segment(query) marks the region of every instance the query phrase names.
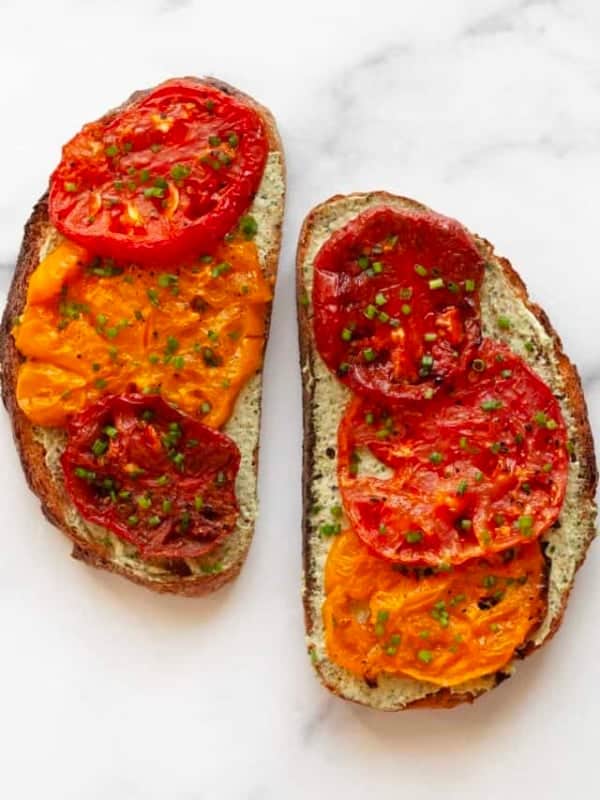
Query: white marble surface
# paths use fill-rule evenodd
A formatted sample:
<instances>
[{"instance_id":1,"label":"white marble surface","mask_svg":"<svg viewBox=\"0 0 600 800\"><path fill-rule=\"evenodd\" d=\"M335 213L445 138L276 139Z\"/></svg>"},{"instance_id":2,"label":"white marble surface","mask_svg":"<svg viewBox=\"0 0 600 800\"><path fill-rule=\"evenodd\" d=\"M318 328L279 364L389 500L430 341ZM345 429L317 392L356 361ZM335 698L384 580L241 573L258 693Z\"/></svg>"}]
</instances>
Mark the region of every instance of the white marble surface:
<instances>
[{"instance_id":1,"label":"white marble surface","mask_svg":"<svg viewBox=\"0 0 600 800\"><path fill-rule=\"evenodd\" d=\"M412 196L464 221L510 257L559 330L584 379L592 421L600 432L598 181L600 173L600 6L597 0L443 0L255 2L183 0L0 2L0 118L2 125L0 156L0 290L7 288L24 221L58 158L60 145L81 125L137 89L174 75L213 73L239 86L270 106L279 120L289 163L289 196L284 245L266 373L265 416L260 480L262 512L247 566L236 584L203 602L159 597L69 560L67 543L42 519L20 473L5 414L0 415L2 498L0 625L4 638L0 668L0 779L4 798L55 800L275 800L303 798L454 798L482 800L596 796L600 689L599 672L600 549L593 548L573 594L564 628L552 643L521 666L515 678L470 708L384 716L333 699L315 680L304 651L300 594L300 396L293 301L293 257L300 221L310 206L336 192L379 187Z\"/></svg>"}]
</instances>

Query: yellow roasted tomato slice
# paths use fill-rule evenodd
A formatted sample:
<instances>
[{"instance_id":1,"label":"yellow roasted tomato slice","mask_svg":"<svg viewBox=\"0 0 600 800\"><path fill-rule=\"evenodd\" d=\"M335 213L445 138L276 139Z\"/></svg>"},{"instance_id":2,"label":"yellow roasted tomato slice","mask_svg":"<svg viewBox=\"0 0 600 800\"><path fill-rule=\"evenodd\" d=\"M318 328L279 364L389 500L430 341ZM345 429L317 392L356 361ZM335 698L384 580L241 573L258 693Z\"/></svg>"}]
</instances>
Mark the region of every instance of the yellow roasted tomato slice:
<instances>
[{"instance_id":1,"label":"yellow roasted tomato slice","mask_svg":"<svg viewBox=\"0 0 600 800\"><path fill-rule=\"evenodd\" d=\"M323 608L327 652L333 662L370 681L383 674L406 676L444 686L453 686L504 668L539 625L545 612L546 565L538 542L510 549L501 554L473 559L460 567L436 573L431 570L410 570L373 555L352 530L345 530L332 545L326 565L326 597Z\"/></svg>"},{"instance_id":2,"label":"yellow roasted tomato slice","mask_svg":"<svg viewBox=\"0 0 600 800\"><path fill-rule=\"evenodd\" d=\"M17 378L17 403L33 423L45 426L63 426L70 415L106 394L122 393L133 388L149 394L159 393L172 404L212 427L220 427L228 420L238 393L261 365L264 342L266 308L272 294L271 285L263 276L255 244L240 235L221 245L214 254L168 269L133 266L91 256L81 247L64 241L41 263L31 277L26 307L13 331L17 348L25 358Z\"/></svg>"}]
</instances>

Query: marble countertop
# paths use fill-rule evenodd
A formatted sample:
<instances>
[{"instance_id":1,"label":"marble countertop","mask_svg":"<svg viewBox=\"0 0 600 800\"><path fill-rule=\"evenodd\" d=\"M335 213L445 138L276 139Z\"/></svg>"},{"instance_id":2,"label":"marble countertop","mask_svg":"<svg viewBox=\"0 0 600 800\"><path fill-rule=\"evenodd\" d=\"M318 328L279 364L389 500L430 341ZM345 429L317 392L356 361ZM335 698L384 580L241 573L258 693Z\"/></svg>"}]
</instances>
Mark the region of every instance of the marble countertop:
<instances>
[{"instance_id":1,"label":"marble countertop","mask_svg":"<svg viewBox=\"0 0 600 800\"><path fill-rule=\"evenodd\" d=\"M7 290L24 223L59 156L60 146L76 129L137 89L178 74L215 74L268 104L278 119L287 154L289 186L284 243L266 370L263 441L260 471L261 514L249 559L239 581L211 598L196 601L156 596L68 559L69 544L43 520L20 472L5 413L0 415L3 535L1 552L0 623L5 642L1 659L0 772L4 795L11 800L295 800L299 798L525 799L535 792L546 799L592 796L595 785L600 696L597 615L600 605L600 549L594 546L577 582L563 628L554 641L520 667L512 680L471 707L383 716L331 697L315 679L305 654L300 593L300 483L301 413L293 291L294 249L301 220L311 206L337 192L383 188L422 200L490 239L511 260L551 318L582 375L593 425L600 432L600 337L598 245L598 181L600 171L600 5L594 0L316 1L294 3L181 0L55 0L0 3L0 118L2 122L0 217L0 292Z\"/></svg>"}]
</instances>

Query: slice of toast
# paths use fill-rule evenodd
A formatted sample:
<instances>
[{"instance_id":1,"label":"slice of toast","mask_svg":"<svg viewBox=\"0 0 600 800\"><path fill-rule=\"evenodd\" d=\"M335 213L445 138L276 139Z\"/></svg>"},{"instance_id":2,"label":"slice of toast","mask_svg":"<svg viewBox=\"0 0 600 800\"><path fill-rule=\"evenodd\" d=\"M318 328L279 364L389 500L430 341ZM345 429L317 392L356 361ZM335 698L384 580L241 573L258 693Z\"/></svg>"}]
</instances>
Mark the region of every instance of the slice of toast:
<instances>
[{"instance_id":1,"label":"slice of toast","mask_svg":"<svg viewBox=\"0 0 600 800\"><path fill-rule=\"evenodd\" d=\"M303 532L304 583L303 589L308 651L322 683L337 695L377 709L398 710L417 706L450 707L465 701L469 702L513 674L513 661L501 671L451 688L397 676L381 676L373 686L330 661L327 654L322 614L324 595L324 568L331 540L319 535L319 526L327 520L327 510L341 503L336 470L337 429L350 393L325 366L314 345L311 295L314 258L328 236L367 209L379 206L428 210L412 200L381 192L336 195L309 212L301 231L297 255L297 294L304 411ZM579 376L576 369L563 352L561 342L542 309L530 301L525 286L508 261L496 255L490 243L474 234L473 239L487 263L481 293L482 326L484 335L506 343L542 377L559 401L568 429L571 452L566 497L558 522L543 536L545 554L550 566L546 618L517 654L523 658L550 638L558 630L577 571L595 534L597 474L593 443ZM495 322L503 315L512 319L510 330L501 329Z\"/></svg>"},{"instance_id":2,"label":"slice of toast","mask_svg":"<svg viewBox=\"0 0 600 800\"><path fill-rule=\"evenodd\" d=\"M199 596L213 591L237 576L243 564L252 539L257 511L257 477L262 378L261 371L254 375L239 395L232 415L223 429L237 444L242 456L236 486L240 512L235 530L209 557L201 559L167 559L141 560L136 548L102 527L85 521L70 501L64 489L60 459L66 441L63 430L37 427L31 424L16 403L16 380L21 359L10 332L25 305L29 277L40 261L61 238L48 220L47 194L37 203L25 228L24 237L1 326L0 353L2 368L2 398L11 418L14 437L29 485L40 499L44 515L73 541L73 556L91 565L117 573L152 590L191 596ZM274 281L278 264L285 191L285 164L281 142L273 116L268 110L234 88L214 78L205 78L201 81L234 96L255 109L262 117L268 134L269 152L261 183L249 211L258 223L256 242L264 275ZM136 92L126 102L123 107L139 99L147 92ZM266 328L268 334L270 306Z\"/></svg>"}]
</instances>

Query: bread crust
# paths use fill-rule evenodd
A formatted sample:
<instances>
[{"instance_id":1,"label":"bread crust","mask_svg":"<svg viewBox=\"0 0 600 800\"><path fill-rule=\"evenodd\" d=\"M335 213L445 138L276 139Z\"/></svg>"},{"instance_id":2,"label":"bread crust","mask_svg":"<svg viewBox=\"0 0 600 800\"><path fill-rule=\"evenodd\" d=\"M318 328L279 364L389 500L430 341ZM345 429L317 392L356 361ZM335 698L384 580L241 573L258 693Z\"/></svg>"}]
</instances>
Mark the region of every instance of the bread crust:
<instances>
[{"instance_id":1,"label":"bread crust","mask_svg":"<svg viewBox=\"0 0 600 800\"><path fill-rule=\"evenodd\" d=\"M417 201L382 191L352 193L348 195L337 194L312 209L305 218L299 237L296 262L296 283L300 362L302 377L303 407L303 495L302 550L304 576L303 599L306 632L310 638L315 622L311 598L315 590L315 579L311 571L311 527L309 512L314 503L311 494L311 477L314 472L315 433L311 411L314 393L310 378L314 373L313 366L312 325L304 282L303 268L315 221L323 210L336 201L371 198L383 204L401 201L417 209L428 211L427 207ZM593 440L580 378L577 369L564 352L561 340L543 309L530 300L525 284L507 259L496 255L490 242L474 234L469 234L488 258L493 257L501 266L505 276L525 306L536 318L552 341L553 348L574 420L578 440L581 444L580 473L582 477L581 499L594 502L598 480ZM509 678L511 673L500 670L490 677L492 682L488 688L476 691L460 693L443 688L420 699L390 710L397 711L412 708L452 708L462 703L472 703L475 699ZM560 627L574 580L561 596L561 605L543 642L536 646L532 641L514 655L518 658L523 659L547 642ZM318 661L314 666L322 683L335 694L348 700L327 678ZM590 525L581 557L576 566L577 571L582 564L595 534L594 528ZM353 700L358 704L370 706L367 702Z\"/></svg>"},{"instance_id":2,"label":"bread crust","mask_svg":"<svg viewBox=\"0 0 600 800\"><path fill-rule=\"evenodd\" d=\"M196 597L212 593L236 577L240 572L248 552L251 541L229 568L218 573L192 576L184 560L178 559L153 561L173 574L172 579L153 579L139 574L107 557L107 553L101 544L86 540L68 523L66 514L70 503L54 481L45 461L45 448L35 439L33 426L19 407L16 398L16 386L19 367L23 359L16 347L11 332L12 326L24 309L29 279L39 262L39 252L49 227L48 208L48 191L36 204L25 226L23 239L0 328L0 354L2 399L10 417L14 439L29 487L40 499L42 511L49 521L63 532L73 542L72 557L94 567L110 571L156 592ZM268 109L234 87L214 77L196 78L190 78L210 85L234 97L253 108L264 121L270 152L277 152L280 157L285 182L285 162L282 144L273 115ZM277 274L285 196L281 196L282 209L273 244L262 265L265 276L274 281ZM121 106L108 112L105 117L127 107L149 93L152 89L135 91ZM271 313L270 302L265 323L265 348L268 341ZM258 469L258 446L253 453L253 467L255 474ZM259 427L260 423L260 403L259 399Z\"/></svg>"}]
</instances>

